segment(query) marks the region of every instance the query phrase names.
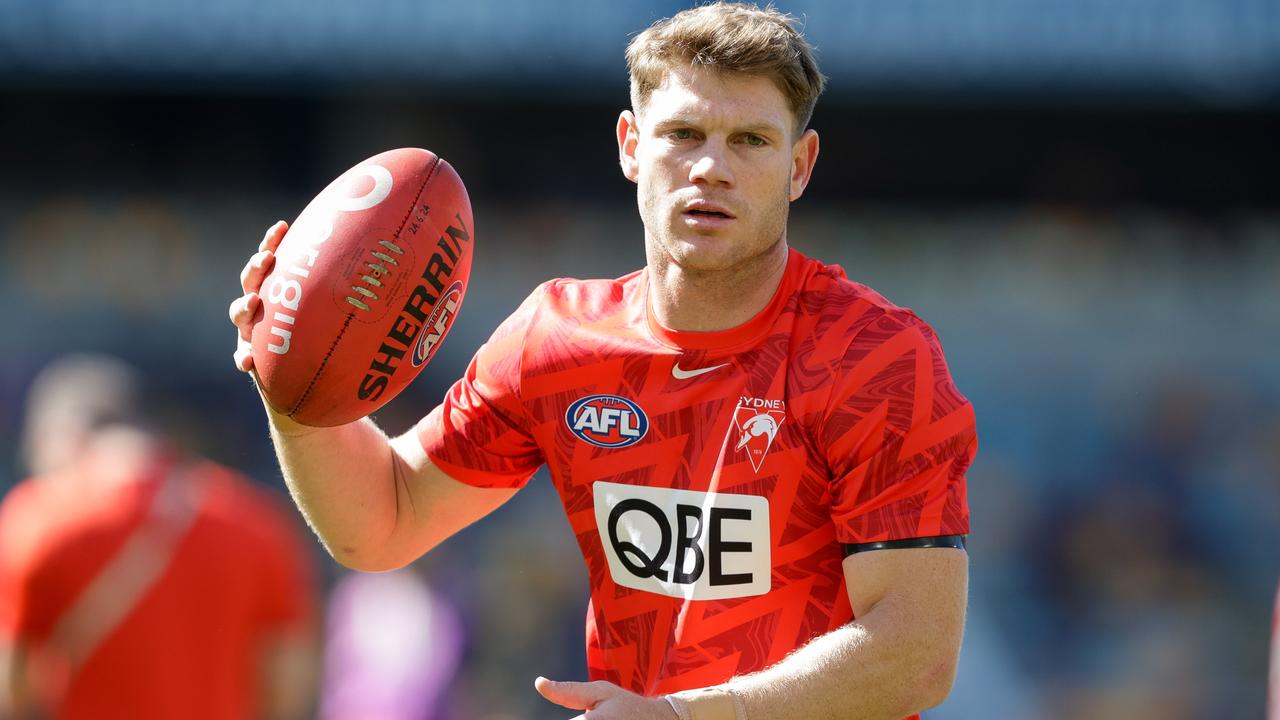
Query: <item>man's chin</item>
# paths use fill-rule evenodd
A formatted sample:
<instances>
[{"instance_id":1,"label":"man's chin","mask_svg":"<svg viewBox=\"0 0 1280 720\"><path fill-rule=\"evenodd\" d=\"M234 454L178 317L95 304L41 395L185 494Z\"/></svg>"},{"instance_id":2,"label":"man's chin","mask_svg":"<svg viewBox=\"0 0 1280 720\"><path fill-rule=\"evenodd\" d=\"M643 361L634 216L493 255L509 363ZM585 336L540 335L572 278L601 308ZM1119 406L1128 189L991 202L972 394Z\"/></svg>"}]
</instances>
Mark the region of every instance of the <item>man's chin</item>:
<instances>
[{"instance_id":1,"label":"man's chin","mask_svg":"<svg viewBox=\"0 0 1280 720\"><path fill-rule=\"evenodd\" d=\"M708 235L699 234L682 236L668 246L668 254L675 264L686 270L699 271L712 271L726 269L733 266L737 259L734 245L731 239L722 235Z\"/></svg>"}]
</instances>

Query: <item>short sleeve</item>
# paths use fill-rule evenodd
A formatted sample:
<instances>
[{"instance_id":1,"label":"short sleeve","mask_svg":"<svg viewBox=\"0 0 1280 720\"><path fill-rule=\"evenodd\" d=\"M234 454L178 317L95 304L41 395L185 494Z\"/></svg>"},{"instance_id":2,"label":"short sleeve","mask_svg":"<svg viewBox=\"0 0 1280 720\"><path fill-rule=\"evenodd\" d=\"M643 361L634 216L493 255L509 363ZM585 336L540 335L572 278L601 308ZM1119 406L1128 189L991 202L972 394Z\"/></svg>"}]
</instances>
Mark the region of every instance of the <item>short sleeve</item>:
<instances>
[{"instance_id":1,"label":"short sleeve","mask_svg":"<svg viewBox=\"0 0 1280 720\"><path fill-rule=\"evenodd\" d=\"M544 462L544 457L532 434L528 417L520 397L520 377L525 338L536 316L546 289L545 285L538 288L494 333L473 357L464 376L451 387L441 404L419 422L417 429L419 439L432 462L452 478L477 487L521 488Z\"/></svg>"},{"instance_id":2,"label":"short sleeve","mask_svg":"<svg viewBox=\"0 0 1280 720\"><path fill-rule=\"evenodd\" d=\"M837 374L822 433L828 464L832 471L832 514L839 542L852 544L969 533L969 521L965 476L977 449L975 417L971 404L955 387L938 340L931 328L909 311L892 310L862 329L851 343Z\"/></svg>"}]
</instances>

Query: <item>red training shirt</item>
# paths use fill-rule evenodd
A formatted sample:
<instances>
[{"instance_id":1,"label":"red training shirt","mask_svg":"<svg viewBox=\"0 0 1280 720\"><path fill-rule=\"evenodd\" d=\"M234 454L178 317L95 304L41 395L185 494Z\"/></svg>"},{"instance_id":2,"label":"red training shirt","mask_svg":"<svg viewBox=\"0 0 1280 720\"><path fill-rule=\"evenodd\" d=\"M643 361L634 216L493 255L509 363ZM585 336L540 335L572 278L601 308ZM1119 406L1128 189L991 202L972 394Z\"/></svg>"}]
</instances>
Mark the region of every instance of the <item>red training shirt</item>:
<instances>
[{"instance_id":1,"label":"red training shirt","mask_svg":"<svg viewBox=\"0 0 1280 720\"><path fill-rule=\"evenodd\" d=\"M783 279L769 305L744 325L721 332L676 332L660 326L650 314L645 270L614 280L554 280L539 287L484 345L441 405L419 423L419 436L433 463L460 482L483 487L519 488L546 462L586 562L592 587L586 639L590 674L648 696L710 685L775 664L798 646L853 619L842 567L845 544L968 533L965 475L977 447L973 408L954 386L935 334L919 317L847 278L839 266L826 266L791 250Z\"/></svg>"}]
</instances>

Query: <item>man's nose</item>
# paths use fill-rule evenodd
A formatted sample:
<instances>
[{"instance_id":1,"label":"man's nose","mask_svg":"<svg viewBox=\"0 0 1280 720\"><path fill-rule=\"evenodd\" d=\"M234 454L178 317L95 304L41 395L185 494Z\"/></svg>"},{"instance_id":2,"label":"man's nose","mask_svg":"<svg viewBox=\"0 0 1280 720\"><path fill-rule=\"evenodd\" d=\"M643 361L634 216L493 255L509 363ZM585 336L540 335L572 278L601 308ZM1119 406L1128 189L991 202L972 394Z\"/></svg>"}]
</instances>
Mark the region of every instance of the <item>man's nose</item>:
<instances>
[{"instance_id":1,"label":"man's nose","mask_svg":"<svg viewBox=\"0 0 1280 720\"><path fill-rule=\"evenodd\" d=\"M700 182L720 185L733 186L734 177L723 148L716 144L706 143L698 152L690 168L689 180L696 184Z\"/></svg>"}]
</instances>

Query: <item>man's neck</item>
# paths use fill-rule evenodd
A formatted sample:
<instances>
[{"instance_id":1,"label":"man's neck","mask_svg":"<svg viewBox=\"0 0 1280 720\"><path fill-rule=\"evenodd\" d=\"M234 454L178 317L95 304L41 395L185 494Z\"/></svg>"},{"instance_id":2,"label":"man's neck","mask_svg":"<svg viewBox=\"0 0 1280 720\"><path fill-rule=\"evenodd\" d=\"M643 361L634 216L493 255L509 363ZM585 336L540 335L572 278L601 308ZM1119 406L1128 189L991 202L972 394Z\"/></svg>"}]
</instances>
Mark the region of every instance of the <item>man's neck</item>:
<instances>
[{"instance_id":1,"label":"man's neck","mask_svg":"<svg viewBox=\"0 0 1280 720\"><path fill-rule=\"evenodd\" d=\"M767 252L732 268L714 271L687 270L664 257L665 262L652 259L649 264L650 304L655 317L661 325L672 330L688 332L712 332L730 329L745 323L766 307L777 289L787 266L788 247L785 238Z\"/></svg>"},{"instance_id":2,"label":"man's neck","mask_svg":"<svg viewBox=\"0 0 1280 720\"><path fill-rule=\"evenodd\" d=\"M84 467L95 483L105 486L135 484L155 477L157 468L168 462L162 454L162 445L158 439L142 431L121 426L101 430L96 433L86 451Z\"/></svg>"}]
</instances>

